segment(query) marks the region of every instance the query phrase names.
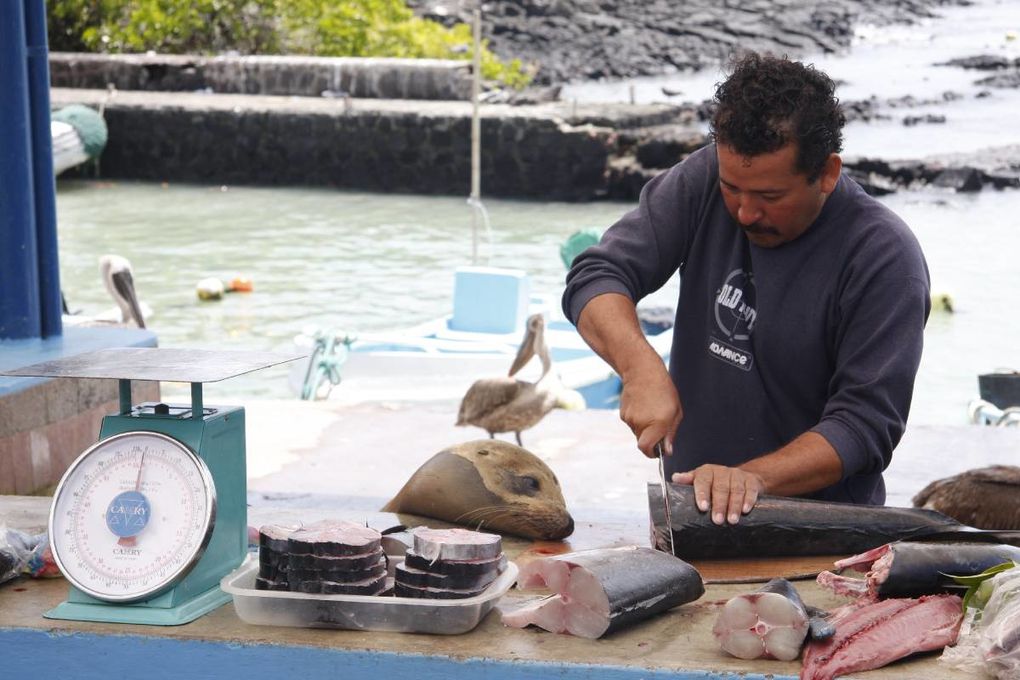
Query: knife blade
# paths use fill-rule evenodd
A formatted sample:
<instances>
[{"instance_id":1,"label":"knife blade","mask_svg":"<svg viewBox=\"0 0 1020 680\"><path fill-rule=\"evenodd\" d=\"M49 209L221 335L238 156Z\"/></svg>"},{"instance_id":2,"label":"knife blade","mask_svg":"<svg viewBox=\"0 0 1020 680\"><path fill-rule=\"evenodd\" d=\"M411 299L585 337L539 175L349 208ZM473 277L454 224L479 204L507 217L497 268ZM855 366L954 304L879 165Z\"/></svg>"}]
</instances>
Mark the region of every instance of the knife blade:
<instances>
[{"instance_id":1,"label":"knife blade","mask_svg":"<svg viewBox=\"0 0 1020 680\"><path fill-rule=\"evenodd\" d=\"M666 530L671 554L676 557L672 528L670 501L664 465L664 457L665 453L664 440L661 440L655 444L654 450L658 458L659 474L665 514Z\"/></svg>"}]
</instances>

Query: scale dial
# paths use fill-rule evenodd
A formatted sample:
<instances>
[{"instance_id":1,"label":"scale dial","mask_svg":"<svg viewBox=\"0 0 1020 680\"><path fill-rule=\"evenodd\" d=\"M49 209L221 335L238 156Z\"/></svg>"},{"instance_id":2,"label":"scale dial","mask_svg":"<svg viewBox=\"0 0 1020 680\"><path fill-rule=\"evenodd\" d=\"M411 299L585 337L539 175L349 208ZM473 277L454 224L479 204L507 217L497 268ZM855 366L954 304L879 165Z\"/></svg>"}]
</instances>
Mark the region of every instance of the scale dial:
<instances>
[{"instance_id":1,"label":"scale dial","mask_svg":"<svg viewBox=\"0 0 1020 680\"><path fill-rule=\"evenodd\" d=\"M215 487L207 465L184 444L168 435L143 430L113 435L88 448L73 462L58 484L50 513L49 528L54 559L64 575L76 588L95 598L109 602L126 603L152 598L179 582L199 560L211 537L215 519Z\"/></svg>"}]
</instances>

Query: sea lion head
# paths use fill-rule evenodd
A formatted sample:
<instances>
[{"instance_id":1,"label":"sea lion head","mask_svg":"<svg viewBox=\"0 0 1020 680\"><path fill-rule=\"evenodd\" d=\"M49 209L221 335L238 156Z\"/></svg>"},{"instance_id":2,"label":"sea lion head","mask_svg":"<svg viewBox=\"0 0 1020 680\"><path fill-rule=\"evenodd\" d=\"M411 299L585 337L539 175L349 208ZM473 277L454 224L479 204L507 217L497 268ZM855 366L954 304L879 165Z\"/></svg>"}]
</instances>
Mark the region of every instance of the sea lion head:
<instances>
[{"instance_id":1,"label":"sea lion head","mask_svg":"<svg viewBox=\"0 0 1020 680\"><path fill-rule=\"evenodd\" d=\"M384 507L383 511L411 513L474 527L536 539L557 540L571 535L575 524L567 510L559 483L551 469L535 455L522 448L504 441L491 439L472 441L450 447L436 454L418 469L397 495Z\"/></svg>"}]
</instances>

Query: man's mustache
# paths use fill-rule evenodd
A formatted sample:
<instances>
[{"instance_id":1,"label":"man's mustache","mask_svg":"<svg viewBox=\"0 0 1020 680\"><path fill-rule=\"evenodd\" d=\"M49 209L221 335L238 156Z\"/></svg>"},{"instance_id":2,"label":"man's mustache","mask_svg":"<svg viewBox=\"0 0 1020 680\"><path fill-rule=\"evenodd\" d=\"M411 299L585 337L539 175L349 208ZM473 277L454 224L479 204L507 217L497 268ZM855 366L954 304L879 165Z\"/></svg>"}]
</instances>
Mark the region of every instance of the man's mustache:
<instances>
[{"instance_id":1,"label":"man's mustache","mask_svg":"<svg viewBox=\"0 0 1020 680\"><path fill-rule=\"evenodd\" d=\"M738 222L738 224L742 230L749 234L762 235L770 235L779 236L781 232L773 227L763 225L757 222L749 225L745 225Z\"/></svg>"}]
</instances>

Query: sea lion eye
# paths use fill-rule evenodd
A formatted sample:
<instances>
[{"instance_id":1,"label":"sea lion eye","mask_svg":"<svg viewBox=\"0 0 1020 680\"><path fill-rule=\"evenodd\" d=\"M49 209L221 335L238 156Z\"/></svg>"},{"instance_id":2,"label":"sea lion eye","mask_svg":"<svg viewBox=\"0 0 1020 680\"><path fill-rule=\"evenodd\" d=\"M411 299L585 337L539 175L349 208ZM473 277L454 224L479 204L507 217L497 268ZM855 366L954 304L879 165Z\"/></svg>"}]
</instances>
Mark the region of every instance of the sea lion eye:
<instances>
[{"instance_id":1,"label":"sea lion eye","mask_svg":"<svg viewBox=\"0 0 1020 680\"><path fill-rule=\"evenodd\" d=\"M537 494L540 490L540 482L534 477L525 475L515 477L513 481L514 491L520 494L532 496Z\"/></svg>"}]
</instances>

